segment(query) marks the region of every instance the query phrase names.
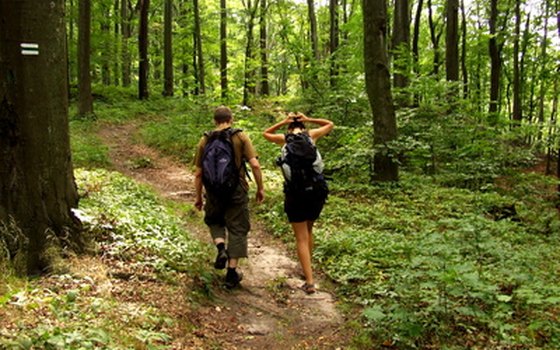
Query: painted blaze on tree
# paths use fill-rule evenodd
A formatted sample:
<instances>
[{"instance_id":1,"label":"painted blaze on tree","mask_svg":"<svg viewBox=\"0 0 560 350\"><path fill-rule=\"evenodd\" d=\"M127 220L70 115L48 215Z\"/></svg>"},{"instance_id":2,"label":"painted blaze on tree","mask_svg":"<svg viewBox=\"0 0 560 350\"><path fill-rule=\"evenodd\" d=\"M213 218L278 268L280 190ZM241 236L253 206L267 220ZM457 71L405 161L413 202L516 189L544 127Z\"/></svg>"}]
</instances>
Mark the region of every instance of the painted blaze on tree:
<instances>
[{"instance_id":1,"label":"painted blaze on tree","mask_svg":"<svg viewBox=\"0 0 560 350\"><path fill-rule=\"evenodd\" d=\"M22 0L18 1L0 1L0 245L7 246L11 258L18 256L22 266L17 266L19 272L36 273L44 270L50 263L49 252L63 244L79 250L82 246L79 233L80 223L72 214L71 209L77 205L78 197L74 181L68 129L67 62L63 0L45 1ZM27 46L32 52L26 52L23 44L32 44ZM3 250L0 260L6 258ZM21 230L22 235L14 235Z\"/></svg>"}]
</instances>

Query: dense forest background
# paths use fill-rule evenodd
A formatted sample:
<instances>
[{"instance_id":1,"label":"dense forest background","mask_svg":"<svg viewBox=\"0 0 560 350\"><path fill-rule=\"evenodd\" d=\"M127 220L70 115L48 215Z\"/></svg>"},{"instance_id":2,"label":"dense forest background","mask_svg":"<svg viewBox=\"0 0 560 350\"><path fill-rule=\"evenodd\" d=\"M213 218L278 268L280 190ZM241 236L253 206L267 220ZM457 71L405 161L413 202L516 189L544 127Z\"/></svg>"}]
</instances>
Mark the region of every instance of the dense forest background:
<instances>
[{"instance_id":1,"label":"dense forest background","mask_svg":"<svg viewBox=\"0 0 560 350\"><path fill-rule=\"evenodd\" d=\"M166 282L185 275L196 281L197 292L207 295L216 285L217 277L207 271L208 247L186 236L179 222L199 219L190 204L156 204L155 195L126 178L115 175L109 149L99 130L133 124L134 139L180 161L189 169L200 134L212 127L211 117L214 107L224 103L234 109L236 125L247 131L257 148L266 178L267 205L252 208L257 221L273 236L291 245L292 238L282 213L282 181L274 163L278 149L261 138L261 131L290 110L333 120L337 127L320 144L332 193L316 230L315 266L330 280L347 318L352 337L343 343L350 348L519 349L555 349L560 347L559 329L560 144L558 118L560 67L560 2L556 0L416 0L377 1L203 0L65 0L64 18L67 52L66 74L53 76L68 88L71 148L83 225L80 237L102 242L103 253L126 263L149 252L158 258L140 260ZM89 287L78 286L69 293L59 288L39 301L38 288L17 277L18 251L28 249L22 232L1 212L0 245L7 254L0 255L0 314L16 316L18 307L33 309L46 302L54 310L52 327L34 328L36 319L1 328L0 344L14 348L82 348L170 348L169 320L152 315L131 323L127 336L114 330L115 319L88 329L89 317L69 317L72 312L106 317L108 305L91 300ZM62 238L57 232L47 240L66 251L83 243ZM136 158L126 165L131 169L153 168L153 158ZM49 257L51 272L61 268L58 260Z\"/></svg>"}]
</instances>

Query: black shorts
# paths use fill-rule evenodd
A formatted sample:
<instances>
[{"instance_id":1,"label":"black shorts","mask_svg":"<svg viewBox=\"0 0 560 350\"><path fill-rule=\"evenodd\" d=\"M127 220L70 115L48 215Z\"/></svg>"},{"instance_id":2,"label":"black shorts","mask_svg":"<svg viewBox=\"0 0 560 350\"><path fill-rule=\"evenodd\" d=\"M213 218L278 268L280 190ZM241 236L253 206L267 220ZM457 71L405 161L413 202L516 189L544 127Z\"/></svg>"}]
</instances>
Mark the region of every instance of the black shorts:
<instances>
[{"instance_id":1,"label":"black shorts","mask_svg":"<svg viewBox=\"0 0 560 350\"><path fill-rule=\"evenodd\" d=\"M305 191L297 191L291 190L285 187L284 193L285 191L284 209L290 223L294 223L308 221L314 221L318 219L328 196L328 188L326 182L322 182L315 185L312 189Z\"/></svg>"}]
</instances>

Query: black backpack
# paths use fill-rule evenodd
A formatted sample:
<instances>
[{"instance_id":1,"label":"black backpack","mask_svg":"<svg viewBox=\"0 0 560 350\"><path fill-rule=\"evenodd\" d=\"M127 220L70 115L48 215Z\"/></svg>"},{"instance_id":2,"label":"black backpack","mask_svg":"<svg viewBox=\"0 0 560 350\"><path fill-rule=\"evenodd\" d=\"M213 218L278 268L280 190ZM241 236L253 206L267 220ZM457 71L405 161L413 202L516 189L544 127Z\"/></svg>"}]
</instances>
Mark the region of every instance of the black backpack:
<instances>
[{"instance_id":1,"label":"black backpack","mask_svg":"<svg viewBox=\"0 0 560 350\"><path fill-rule=\"evenodd\" d=\"M280 157L278 158L277 163L281 168L286 181L286 185L289 190L302 191L306 191L313 190L316 184L320 182L325 182L322 173L324 165L320 154L310 137L306 132L300 133L289 133L285 135L285 144L282 148Z\"/></svg>"},{"instance_id":2,"label":"black backpack","mask_svg":"<svg viewBox=\"0 0 560 350\"><path fill-rule=\"evenodd\" d=\"M240 170L235 163L235 158L232 140L232 136L243 130L240 129L228 129L218 131L213 131L205 133L207 140L202 157L202 181L207 192L222 198L227 198L231 196L239 184L240 178Z\"/></svg>"}]
</instances>

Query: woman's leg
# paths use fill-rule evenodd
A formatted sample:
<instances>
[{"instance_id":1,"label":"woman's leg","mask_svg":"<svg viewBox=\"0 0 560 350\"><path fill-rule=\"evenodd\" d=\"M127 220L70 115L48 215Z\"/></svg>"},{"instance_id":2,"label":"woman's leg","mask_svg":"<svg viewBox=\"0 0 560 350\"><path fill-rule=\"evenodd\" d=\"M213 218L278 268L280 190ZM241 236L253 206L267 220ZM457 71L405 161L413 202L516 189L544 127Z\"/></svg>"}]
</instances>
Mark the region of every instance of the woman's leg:
<instances>
[{"instance_id":1,"label":"woman's leg","mask_svg":"<svg viewBox=\"0 0 560 350\"><path fill-rule=\"evenodd\" d=\"M313 227L314 221L307 221L308 237L308 244L310 257L312 260L313 254L314 243L313 236Z\"/></svg>"},{"instance_id":2,"label":"woman's leg","mask_svg":"<svg viewBox=\"0 0 560 350\"><path fill-rule=\"evenodd\" d=\"M312 270L311 265L311 259L309 245L309 240L308 225L306 221L303 222L291 223L296 238L297 252L307 284L311 285L315 283L314 282Z\"/></svg>"}]
</instances>

